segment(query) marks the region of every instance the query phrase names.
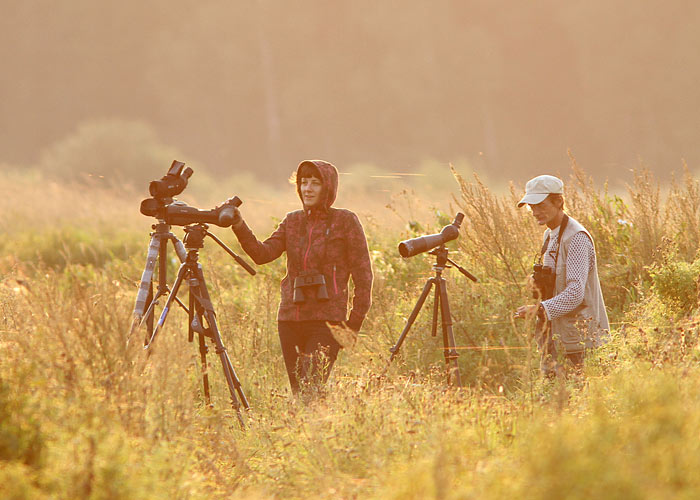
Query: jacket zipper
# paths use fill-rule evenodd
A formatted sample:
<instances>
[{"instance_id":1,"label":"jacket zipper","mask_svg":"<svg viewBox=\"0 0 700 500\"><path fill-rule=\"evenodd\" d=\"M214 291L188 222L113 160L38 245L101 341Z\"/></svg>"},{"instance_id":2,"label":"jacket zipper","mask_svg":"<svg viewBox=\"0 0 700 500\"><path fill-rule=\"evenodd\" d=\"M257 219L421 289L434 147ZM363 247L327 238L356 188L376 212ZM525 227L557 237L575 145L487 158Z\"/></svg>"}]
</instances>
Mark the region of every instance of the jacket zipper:
<instances>
[{"instance_id":1,"label":"jacket zipper","mask_svg":"<svg viewBox=\"0 0 700 500\"><path fill-rule=\"evenodd\" d=\"M313 228L315 224L315 221L311 226L309 230L309 234L308 237L309 241L307 247L304 257L303 264L303 270L305 271L306 269L308 256L310 251L312 241L311 238Z\"/></svg>"},{"instance_id":2,"label":"jacket zipper","mask_svg":"<svg viewBox=\"0 0 700 500\"><path fill-rule=\"evenodd\" d=\"M334 264L333 267L333 281L334 291L337 296L338 292L338 291L336 279L336 264Z\"/></svg>"},{"instance_id":3,"label":"jacket zipper","mask_svg":"<svg viewBox=\"0 0 700 500\"><path fill-rule=\"evenodd\" d=\"M311 237L314 225L315 225L315 220L310 227L308 237L308 243L307 248L305 252L303 263L303 269L305 272L307 265L307 261L311 246L312 241ZM301 305L297 304L296 311L296 318L299 322L300 313L300 309Z\"/></svg>"}]
</instances>

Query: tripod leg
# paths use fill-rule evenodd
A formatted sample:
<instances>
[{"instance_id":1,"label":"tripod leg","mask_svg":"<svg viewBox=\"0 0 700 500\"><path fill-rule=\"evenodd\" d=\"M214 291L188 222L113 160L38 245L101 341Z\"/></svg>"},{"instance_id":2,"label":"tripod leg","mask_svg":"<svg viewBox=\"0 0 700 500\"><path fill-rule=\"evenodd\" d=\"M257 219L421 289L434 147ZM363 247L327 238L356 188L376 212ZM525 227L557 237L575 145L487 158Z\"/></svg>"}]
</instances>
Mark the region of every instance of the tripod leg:
<instances>
[{"instance_id":1,"label":"tripod leg","mask_svg":"<svg viewBox=\"0 0 700 500\"><path fill-rule=\"evenodd\" d=\"M199 338L199 346L200 356L202 368L202 379L205 398L207 405L210 406L212 405L209 385L208 372L208 365L206 357L207 351L208 353L208 348L205 343L205 335L200 333L198 336Z\"/></svg>"},{"instance_id":2,"label":"tripod leg","mask_svg":"<svg viewBox=\"0 0 700 500\"><path fill-rule=\"evenodd\" d=\"M158 299L167 294L167 237L159 237L160 242L158 250L158 288L155 297L153 295L153 281L151 281L148 302L149 305L145 316L147 329L146 330L146 335L144 339L144 346L148 343L149 338L153 337L154 327L155 305L156 307Z\"/></svg>"},{"instance_id":3,"label":"tripod leg","mask_svg":"<svg viewBox=\"0 0 700 500\"><path fill-rule=\"evenodd\" d=\"M462 387L461 378L457 361L458 356L452 327L451 311L450 311L446 285L446 281L441 277L437 279L436 287L441 297L441 315L443 335L444 351L445 359L448 370L448 384L453 378L455 386Z\"/></svg>"},{"instance_id":4,"label":"tripod leg","mask_svg":"<svg viewBox=\"0 0 700 500\"><path fill-rule=\"evenodd\" d=\"M144 342L153 332L154 318L154 310L156 302L154 298L153 287L153 282L151 281L150 283L147 301L149 305L144 317L146 324L147 337L144 338Z\"/></svg>"},{"instance_id":5,"label":"tripod leg","mask_svg":"<svg viewBox=\"0 0 700 500\"><path fill-rule=\"evenodd\" d=\"M211 400L208 375L208 365L206 357L208 350L205 341L205 332L202 320L202 306L195 300L195 293L191 288L189 293L188 324L188 341L192 342L194 337L194 333L198 332L198 339L202 373L202 380L205 399L207 405L211 406Z\"/></svg>"},{"instance_id":6,"label":"tripod leg","mask_svg":"<svg viewBox=\"0 0 700 500\"><path fill-rule=\"evenodd\" d=\"M433 313L432 326L432 337L436 337L437 333L438 315L440 310L441 298L441 294L436 290L434 301Z\"/></svg>"},{"instance_id":7,"label":"tripod leg","mask_svg":"<svg viewBox=\"0 0 700 500\"><path fill-rule=\"evenodd\" d=\"M435 278L430 278L426 283L422 292L408 319L406 324L395 345L390 350L391 356L387 363L387 367L393 360L404 341L411 327L415 321L432 287L435 282Z\"/></svg>"},{"instance_id":8,"label":"tripod leg","mask_svg":"<svg viewBox=\"0 0 700 500\"><path fill-rule=\"evenodd\" d=\"M230 393L232 408L236 410L239 421L243 427L244 425L240 411L241 403L245 409L249 409L250 406L243 391L239 380L232 365L222 341L216 320L216 315L207 290L201 266L197 264L197 269L193 271L196 275L196 284L193 279L190 282L191 289L195 295L195 298L203 310L203 314L208 326L206 333L211 337L221 361L225 379Z\"/></svg>"},{"instance_id":9,"label":"tripod leg","mask_svg":"<svg viewBox=\"0 0 700 500\"><path fill-rule=\"evenodd\" d=\"M127 344L129 343L131 336L141 323L144 316L144 312L146 305L152 303L152 279L154 270L162 240L158 234L153 234L150 241L147 255L146 264L140 281L133 312L132 324L127 337Z\"/></svg>"},{"instance_id":10,"label":"tripod leg","mask_svg":"<svg viewBox=\"0 0 700 500\"><path fill-rule=\"evenodd\" d=\"M241 414L241 403L246 410L251 409L248 401L242 389L240 381L237 376L221 339L213 310L205 311L205 315L215 347L216 352L220 358L225 379L229 390L232 408L236 411L239 422L242 428L246 427Z\"/></svg>"},{"instance_id":11,"label":"tripod leg","mask_svg":"<svg viewBox=\"0 0 700 500\"><path fill-rule=\"evenodd\" d=\"M148 349L152 344L157 334L163 326L172 303L175 299L181 284L188 270L187 263L183 263L180 267L176 280L165 304L159 319L149 339L145 342L144 349Z\"/></svg>"},{"instance_id":12,"label":"tripod leg","mask_svg":"<svg viewBox=\"0 0 700 500\"><path fill-rule=\"evenodd\" d=\"M169 234L169 239L171 240L174 247L177 255L181 263L185 261L187 256L187 252L183 244L173 233Z\"/></svg>"}]
</instances>

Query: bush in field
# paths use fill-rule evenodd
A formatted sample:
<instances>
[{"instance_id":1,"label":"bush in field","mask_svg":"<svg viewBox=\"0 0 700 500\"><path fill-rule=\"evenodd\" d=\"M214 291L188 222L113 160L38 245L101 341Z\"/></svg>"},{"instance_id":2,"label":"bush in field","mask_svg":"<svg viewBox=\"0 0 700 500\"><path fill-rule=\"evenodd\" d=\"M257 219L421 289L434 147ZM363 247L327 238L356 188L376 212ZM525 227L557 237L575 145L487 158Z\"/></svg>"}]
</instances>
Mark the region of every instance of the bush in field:
<instances>
[{"instance_id":1,"label":"bush in field","mask_svg":"<svg viewBox=\"0 0 700 500\"><path fill-rule=\"evenodd\" d=\"M700 258L691 263L680 260L671 260L662 264L655 264L649 267L649 273L653 282L652 290L661 300L680 312L688 314L698 305L698 278L700 274Z\"/></svg>"},{"instance_id":2,"label":"bush in field","mask_svg":"<svg viewBox=\"0 0 700 500\"><path fill-rule=\"evenodd\" d=\"M700 183L685 164L682 184L673 179L670 190L667 203L665 208L667 223L669 227L669 234L673 236L673 240L677 245L679 257L687 261L695 259L700 245Z\"/></svg>"},{"instance_id":3,"label":"bush in field","mask_svg":"<svg viewBox=\"0 0 700 500\"><path fill-rule=\"evenodd\" d=\"M0 377L0 461L17 461L27 466L38 467L42 465L44 446L44 438L40 430L40 424L29 408L26 395L22 395L11 389L9 383Z\"/></svg>"},{"instance_id":4,"label":"bush in field","mask_svg":"<svg viewBox=\"0 0 700 500\"><path fill-rule=\"evenodd\" d=\"M112 186L127 185L145 192L148 182L165 174L174 159L187 161L182 154L160 142L152 128L142 122L119 120L106 120L102 121L84 123L77 127L74 133L58 141L43 152L38 166L46 175L59 180L88 182L92 184ZM198 168L198 177L202 175Z\"/></svg>"}]
</instances>

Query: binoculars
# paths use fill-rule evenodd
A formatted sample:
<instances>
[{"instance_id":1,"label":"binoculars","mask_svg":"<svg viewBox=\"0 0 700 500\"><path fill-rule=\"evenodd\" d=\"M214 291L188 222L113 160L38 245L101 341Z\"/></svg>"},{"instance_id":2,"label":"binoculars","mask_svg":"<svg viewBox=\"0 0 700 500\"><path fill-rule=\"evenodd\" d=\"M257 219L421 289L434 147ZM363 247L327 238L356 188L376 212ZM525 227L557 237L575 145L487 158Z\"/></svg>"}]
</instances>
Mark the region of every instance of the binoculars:
<instances>
[{"instance_id":1,"label":"binoculars","mask_svg":"<svg viewBox=\"0 0 700 500\"><path fill-rule=\"evenodd\" d=\"M314 297L319 301L324 301L329 299L326 287L325 278L323 274L313 272L303 271L300 275L295 278L294 283L293 303L297 304L305 302L307 298Z\"/></svg>"},{"instance_id":2,"label":"binoculars","mask_svg":"<svg viewBox=\"0 0 700 500\"><path fill-rule=\"evenodd\" d=\"M552 298L554 294L556 275L554 270L550 267L539 264L534 264L533 269L532 278L534 287L533 290L533 298L540 300L546 300Z\"/></svg>"}]
</instances>

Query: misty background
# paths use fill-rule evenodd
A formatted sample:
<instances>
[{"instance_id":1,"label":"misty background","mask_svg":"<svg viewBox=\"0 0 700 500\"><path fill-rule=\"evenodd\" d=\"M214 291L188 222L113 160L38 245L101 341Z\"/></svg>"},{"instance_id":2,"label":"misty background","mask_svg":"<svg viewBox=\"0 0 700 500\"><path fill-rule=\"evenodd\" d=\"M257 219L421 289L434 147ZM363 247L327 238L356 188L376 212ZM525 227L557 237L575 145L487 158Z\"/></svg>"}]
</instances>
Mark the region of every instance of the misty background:
<instances>
[{"instance_id":1,"label":"misty background","mask_svg":"<svg viewBox=\"0 0 700 500\"><path fill-rule=\"evenodd\" d=\"M581 166L598 181L626 179L629 169L644 165L663 180L687 163L692 172L700 166L700 61L700 2L689 1L590 0L586 2L454 0L352 1L192 1L108 2L77 0L62 2L1 0L0 55L3 71L0 81L0 168L34 168L65 178L93 173L139 183L163 175L174 158L202 167L215 178L240 173L271 184L283 184L300 159L324 158L346 171L356 165L372 165L387 172L417 173L426 163L463 165L497 182L522 182L539 173L567 173L569 148Z\"/></svg>"}]
</instances>

